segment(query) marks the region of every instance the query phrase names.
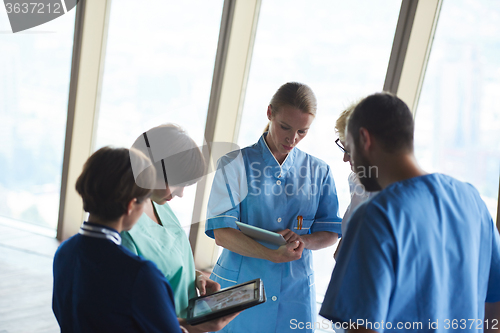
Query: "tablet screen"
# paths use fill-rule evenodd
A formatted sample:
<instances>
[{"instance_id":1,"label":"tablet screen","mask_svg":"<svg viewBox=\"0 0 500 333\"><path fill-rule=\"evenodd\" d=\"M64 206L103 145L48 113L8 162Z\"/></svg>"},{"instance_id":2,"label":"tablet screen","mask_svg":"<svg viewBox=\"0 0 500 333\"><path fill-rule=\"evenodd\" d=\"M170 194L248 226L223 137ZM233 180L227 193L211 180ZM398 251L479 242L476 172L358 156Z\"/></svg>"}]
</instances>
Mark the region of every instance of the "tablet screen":
<instances>
[{"instance_id":1,"label":"tablet screen","mask_svg":"<svg viewBox=\"0 0 500 333\"><path fill-rule=\"evenodd\" d=\"M193 309L193 316L198 317L217 311L229 308L238 305L244 304L255 300L256 294L256 283L252 283L233 289L212 295L196 300Z\"/></svg>"}]
</instances>

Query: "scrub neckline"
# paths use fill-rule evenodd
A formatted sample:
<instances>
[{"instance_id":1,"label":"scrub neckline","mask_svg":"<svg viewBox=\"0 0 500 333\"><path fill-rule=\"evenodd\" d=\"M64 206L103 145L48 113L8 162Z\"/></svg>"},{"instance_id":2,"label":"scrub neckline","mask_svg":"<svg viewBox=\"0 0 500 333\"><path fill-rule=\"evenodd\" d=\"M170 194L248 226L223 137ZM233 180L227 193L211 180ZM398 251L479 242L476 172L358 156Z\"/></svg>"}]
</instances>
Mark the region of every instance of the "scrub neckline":
<instances>
[{"instance_id":1,"label":"scrub neckline","mask_svg":"<svg viewBox=\"0 0 500 333\"><path fill-rule=\"evenodd\" d=\"M272 153L267 143L265 138L267 137L268 133L269 132L264 132L259 140L259 142L262 141L264 146L267 148L267 151L272 157L276 163L280 168L280 175L277 177L279 178L283 177L290 167L288 164L293 164L293 159L297 148L295 147L288 153L285 159L282 164L279 164L279 163L276 158ZM265 150L261 146L263 156L266 161L267 158L270 162L271 161L273 160L265 156L266 154Z\"/></svg>"}]
</instances>

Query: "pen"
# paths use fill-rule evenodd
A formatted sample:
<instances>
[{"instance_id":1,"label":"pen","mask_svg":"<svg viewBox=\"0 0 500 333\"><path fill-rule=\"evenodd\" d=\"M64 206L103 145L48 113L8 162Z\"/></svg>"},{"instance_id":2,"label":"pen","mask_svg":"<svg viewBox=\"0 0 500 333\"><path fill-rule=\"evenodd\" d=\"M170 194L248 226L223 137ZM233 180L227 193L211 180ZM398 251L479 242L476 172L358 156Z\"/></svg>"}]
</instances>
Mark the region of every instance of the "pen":
<instances>
[{"instance_id":1,"label":"pen","mask_svg":"<svg viewBox=\"0 0 500 333\"><path fill-rule=\"evenodd\" d=\"M302 226L303 218L300 214L298 217L297 215L297 228L298 230L302 230Z\"/></svg>"}]
</instances>

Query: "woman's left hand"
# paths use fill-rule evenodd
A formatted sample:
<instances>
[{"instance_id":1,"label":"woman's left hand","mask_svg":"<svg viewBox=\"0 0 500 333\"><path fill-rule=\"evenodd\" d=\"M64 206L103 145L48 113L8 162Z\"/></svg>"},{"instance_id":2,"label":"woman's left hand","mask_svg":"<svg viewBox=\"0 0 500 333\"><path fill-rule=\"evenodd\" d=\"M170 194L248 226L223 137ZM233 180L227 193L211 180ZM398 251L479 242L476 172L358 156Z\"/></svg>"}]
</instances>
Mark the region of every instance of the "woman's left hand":
<instances>
[{"instance_id":1,"label":"woman's left hand","mask_svg":"<svg viewBox=\"0 0 500 333\"><path fill-rule=\"evenodd\" d=\"M211 294L221 289L220 284L208 278L202 273L198 271L196 273L196 286L200 294L200 296L203 296L207 294Z\"/></svg>"}]
</instances>

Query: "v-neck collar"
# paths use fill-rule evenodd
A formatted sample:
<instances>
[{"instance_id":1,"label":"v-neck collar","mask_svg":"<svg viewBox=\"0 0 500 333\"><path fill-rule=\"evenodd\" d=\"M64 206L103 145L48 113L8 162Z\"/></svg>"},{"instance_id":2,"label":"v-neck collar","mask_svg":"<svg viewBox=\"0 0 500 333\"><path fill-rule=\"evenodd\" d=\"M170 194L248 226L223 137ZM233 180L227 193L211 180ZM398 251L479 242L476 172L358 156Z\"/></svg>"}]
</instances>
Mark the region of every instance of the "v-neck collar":
<instances>
[{"instance_id":1,"label":"v-neck collar","mask_svg":"<svg viewBox=\"0 0 500 333\"><path fill-rule=\"evenodd\" d=\"M155 223L162 227L163 227L163 224L161 220L160 215L157 209L155 202L152 199L151 201L153 209L153 213L158 221L158 223L157 223L150 218L150 220L151 220ZM148 217L149 219L149 216Z\"/></svg>"},{"instance_id":2,"label":"v-neck collar","mask_svg":"<svg viewBox=\"0 0 500 333\"><path fill-rule=\"evenodd\" d=\"M267 165L274 165L281 168L280 178L286 174L293 164L296 152L295 146L287 155L281 166L275 157L272 153L265 139L268 133L269 132L265 132L260 138L258 144L262 154L263 158Z\"/></svg>"},{"instance_id":3,"label":"v-neck collar","mask_svg":"<svg viewBox=\"0 0 500 333\"><path fill-rule=\"evenodd\" d=\"M144 212L145 217L147 218L148 224L149 225L163 228L164 227L163 223L161 219L160 212L157 207L161 206L157 204L152 200L151 199L153 209L153 213L159 221L159 223L157 223L146 214Z\"/></svg>"}]
</instances>

